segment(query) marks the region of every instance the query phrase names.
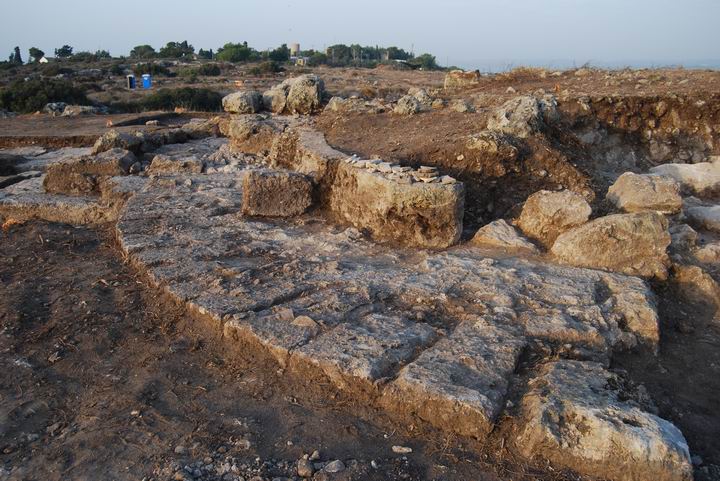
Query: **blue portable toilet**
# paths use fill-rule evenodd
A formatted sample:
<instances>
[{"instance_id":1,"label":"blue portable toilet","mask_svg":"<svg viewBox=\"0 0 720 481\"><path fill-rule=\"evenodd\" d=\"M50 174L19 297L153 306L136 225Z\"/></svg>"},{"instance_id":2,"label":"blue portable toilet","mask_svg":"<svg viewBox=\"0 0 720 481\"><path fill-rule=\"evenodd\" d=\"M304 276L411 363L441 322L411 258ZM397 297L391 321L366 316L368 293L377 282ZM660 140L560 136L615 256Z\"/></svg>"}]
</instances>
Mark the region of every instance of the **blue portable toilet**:
<instances>
[{"instance_id":1,"label":"blue portable toilet","mask_svg":"<svg viewBox=\"0 0 720 481\"><path fill-rule=\"evenodd\" d=\"M143 89L150 89L152 86L152 78L150 74L143 74L142 77L142 83Z\"/></svg>"},{"instance_id":2,"label":"blue portable toilet","mask_svg":"<svg viewBox=\"0 0 720 481\"><path fill-rule=\"evenodd\" d=\"M136 87L136 79L134 75L130 74L131 75L127 75L127 88L131 90L135 89Z\"/></svg>"}]
</instances>

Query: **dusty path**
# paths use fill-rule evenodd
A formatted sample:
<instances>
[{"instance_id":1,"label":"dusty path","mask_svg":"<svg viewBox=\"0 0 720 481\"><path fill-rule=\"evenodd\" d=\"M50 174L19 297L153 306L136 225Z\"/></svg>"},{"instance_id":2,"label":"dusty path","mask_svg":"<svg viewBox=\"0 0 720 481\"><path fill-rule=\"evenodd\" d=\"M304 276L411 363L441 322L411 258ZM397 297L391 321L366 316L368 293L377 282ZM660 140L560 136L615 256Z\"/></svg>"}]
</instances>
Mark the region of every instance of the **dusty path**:
<instances>
[{"instance_id":1,"label":"dusty path","mask_svg":"<svg viewBox=\"0 0 720 481\"><path fill-rule=\"evenodd\" d=\"M262 361L224 355L222 345L196 324L192 325L182 311L157 297L119 258L114 242L108 233L56 224L34 223L12 228L0 238L0 361L5 368L0 377L0 479L20 480L95 479L173 479L178 469L196 462L214 465L196 479L213 479L291 478L295 473L295 462L305 454L319 449L322 461L343 460L347 469L331 476L317 474L315 479L518 479L509 470L500 475L473 450L437 435L437 443L406 439L368 424L337 406L331 409L280 373L263 368ZM406 455L392 453L392 445L412 446L414 453ZM226 463L238 470L221 478L216 469Z\"/></svg>"}]
</instances>

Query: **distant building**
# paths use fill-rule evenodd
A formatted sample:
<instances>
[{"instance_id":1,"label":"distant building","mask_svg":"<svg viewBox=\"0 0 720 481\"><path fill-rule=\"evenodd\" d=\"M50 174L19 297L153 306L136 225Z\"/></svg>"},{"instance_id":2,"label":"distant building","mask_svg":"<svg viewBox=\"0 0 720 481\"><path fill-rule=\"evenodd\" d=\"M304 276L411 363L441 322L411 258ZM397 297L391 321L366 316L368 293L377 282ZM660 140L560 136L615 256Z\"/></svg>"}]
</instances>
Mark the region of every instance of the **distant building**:
<instances>
[{"instance_id":1,"label":"distant building","mask_svg":"<svg viewBox=\"0 0 720 481\"><path fill-rule=\"evenodd\" d=\"M44 56L38 60L38 63L45 64L49 63L49 60Z\"/></svg>"},{"instance_id":2,"label":"distant building","mask_svg":"<svg viewBox=\"0 0 720 481\"><path fill-rule=\"evenodd\" d=\"M291 57L296 57L299 55L300 49L300 44L298 43L293 43L289 45L290 53Z\"/></svg>"}]
</instances>

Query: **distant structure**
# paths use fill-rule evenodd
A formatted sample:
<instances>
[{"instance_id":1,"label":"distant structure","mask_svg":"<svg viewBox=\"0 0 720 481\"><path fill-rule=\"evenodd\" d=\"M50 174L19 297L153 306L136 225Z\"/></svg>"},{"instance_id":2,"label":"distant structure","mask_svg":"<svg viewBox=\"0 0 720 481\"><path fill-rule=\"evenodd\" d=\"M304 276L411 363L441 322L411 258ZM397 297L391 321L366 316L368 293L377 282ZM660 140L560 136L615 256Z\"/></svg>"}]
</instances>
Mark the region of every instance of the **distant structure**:
<instances>
[{"instance_id":1,"label":"distant structure","mask_svg":"<svg viewBox=\"0 0 720 481\"><path fill-rule=\"evenodd\" d=\"M46 64L49 63L49 60L44 56L38 60L38 63L42 64Z\"/></svg>"},{"instance_id":2,"label":"distant structure","mask_svg":"<svg viewBox=\"0 0 720 481\"><path fill-rule=\"evenodd\" d=\"M289 45L290 53L290 59L295 65L300 66L306 66L309 59L308 57L304 57L300 56L300 43L293 43Z\"/></svg>"}]
</instances>

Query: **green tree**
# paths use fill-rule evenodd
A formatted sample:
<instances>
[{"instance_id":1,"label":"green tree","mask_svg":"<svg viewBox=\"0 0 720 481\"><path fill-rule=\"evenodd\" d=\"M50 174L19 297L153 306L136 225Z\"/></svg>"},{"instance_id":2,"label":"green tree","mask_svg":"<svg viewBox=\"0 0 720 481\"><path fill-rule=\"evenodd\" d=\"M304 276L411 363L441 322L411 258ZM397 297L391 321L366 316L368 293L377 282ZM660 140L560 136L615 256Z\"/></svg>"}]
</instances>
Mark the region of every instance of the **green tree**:
<instances>
[{"instance_id":1,"label":"green tree","mask_svg":"<svg viewBox=\"0 0 720 481\"><path fill-rule=\"evenodd\" d=\"M212 60L214 56L213 51L212 49L208 50L205 50L201 48L198 52L198 54L199 58L208 60Z\"/></svg>"},{"instance_id":2,"label":"green tree","mask_svg":"<svg viewBox=\"0 0 720 481\"><path fill-rule=\"evenodd\" d=\"M97 50L94 55L98 59L111 59L112 57L108 50Z\"/></svg>"},{"instance_id":3,"label":"green tree","mask_svg":"<svg viewBox=\"0 0 720 481\"><path fill-rule=\"evenodd\" d=\"M68 45L64 45L60 48L55 50L55 56L59 58L67 58L72 56L73 54L73 47L72 47Z\"/></svg>"},{"instance_id":4,"label":"green tree","mask_svg":"<svg viewBox=\"0 0 720 481\"><path fill-rule=\"evenodd\" d=\"M328 63L328 58L326 54L318 52L314 52L309 58L308 61L308 65L311 66L316 66L326 64Z\"/></svg>"},{"instance_id":5,"label":"green tree","mask_svg":"<svg viewBox=\"0 0 720 481\"><path fill-rule=\"evenodd\" d=\"M285 43L281 45L281 46L271 51L268 56L270 60L277 62L287 62L290 58L290 50Z\"/></svg>"},{"instance_id":6,"label":"green tree","mask_svg":"<svg viewBox=\"0 0 720 481\"><path fill-rule=\"evenodd\" d=\"M215 59L228 62L242 62L255 59L258 57L257 52L248 46L247 42L243 42L242 44L238 43L228 43L218 49Z\"/></svg>"},{"instance_id":7,"label":"green tree","mask_svg":"<svg viewBox=\"0 0 720 481\"><path fill-rule=\"evenodd\" d=\"M29 57L33 59L33 60L37 62L38 61L45 56L45 53L41 50L35 47L31 47L29 50Z\"/></svg>"},{"instance_id":8,"label":"green tree","mask_svg":"<svg viewBox=\"0 0 720 481\"><path fill-rule=\"evenodd\" d=\"M138 45L133 48L130 53L130 58L136 58L143 59L154 58L156 55L156 51L152 46L148 45Z\"/></svg>"},{"instance_id":9,"label":"green tree","mask_svg":"<svg viewBox=\"0 0 720 481\"><path fill-rule=\"evenodd\" d=\"M439 68L436 62L436 57L431 55L432 54L425 53L411 60L409 63L420 68L424 70L436 70Z\"/></svg>"},{"instance_id":10,"label":"green tree","mask_svg":"<svg viewBox=\"0 0 720 481\"><path fill-rule=\"evenodd\" d=\"M402 49L397 47L393 46L386 49L387 55L388 60L407 60L411 58L410 54Z\"/></svg>"},{"instance_id":11,"label":"green tree","mask_svg":"<svg viewBox=\"0 0 720 481\"><path fill-rule=\"evenodd\" d=\"M159 56L163 58L181 58L192 55L195 51L194 47L186 41L181 42L168 42L165 47L160 49Z\"/></svg>"},{"instance_id":12,"label":"green tree","mask_svg":"<svg viewBox=\"0 0 720 481\"><path fill-rule=\"evenodd\" d=\"M11 61L16 64L21 65L23 64L20 49L17 45L14 49L14 53L10 56L12 57Z\"/></svg>"}]
</instances>

